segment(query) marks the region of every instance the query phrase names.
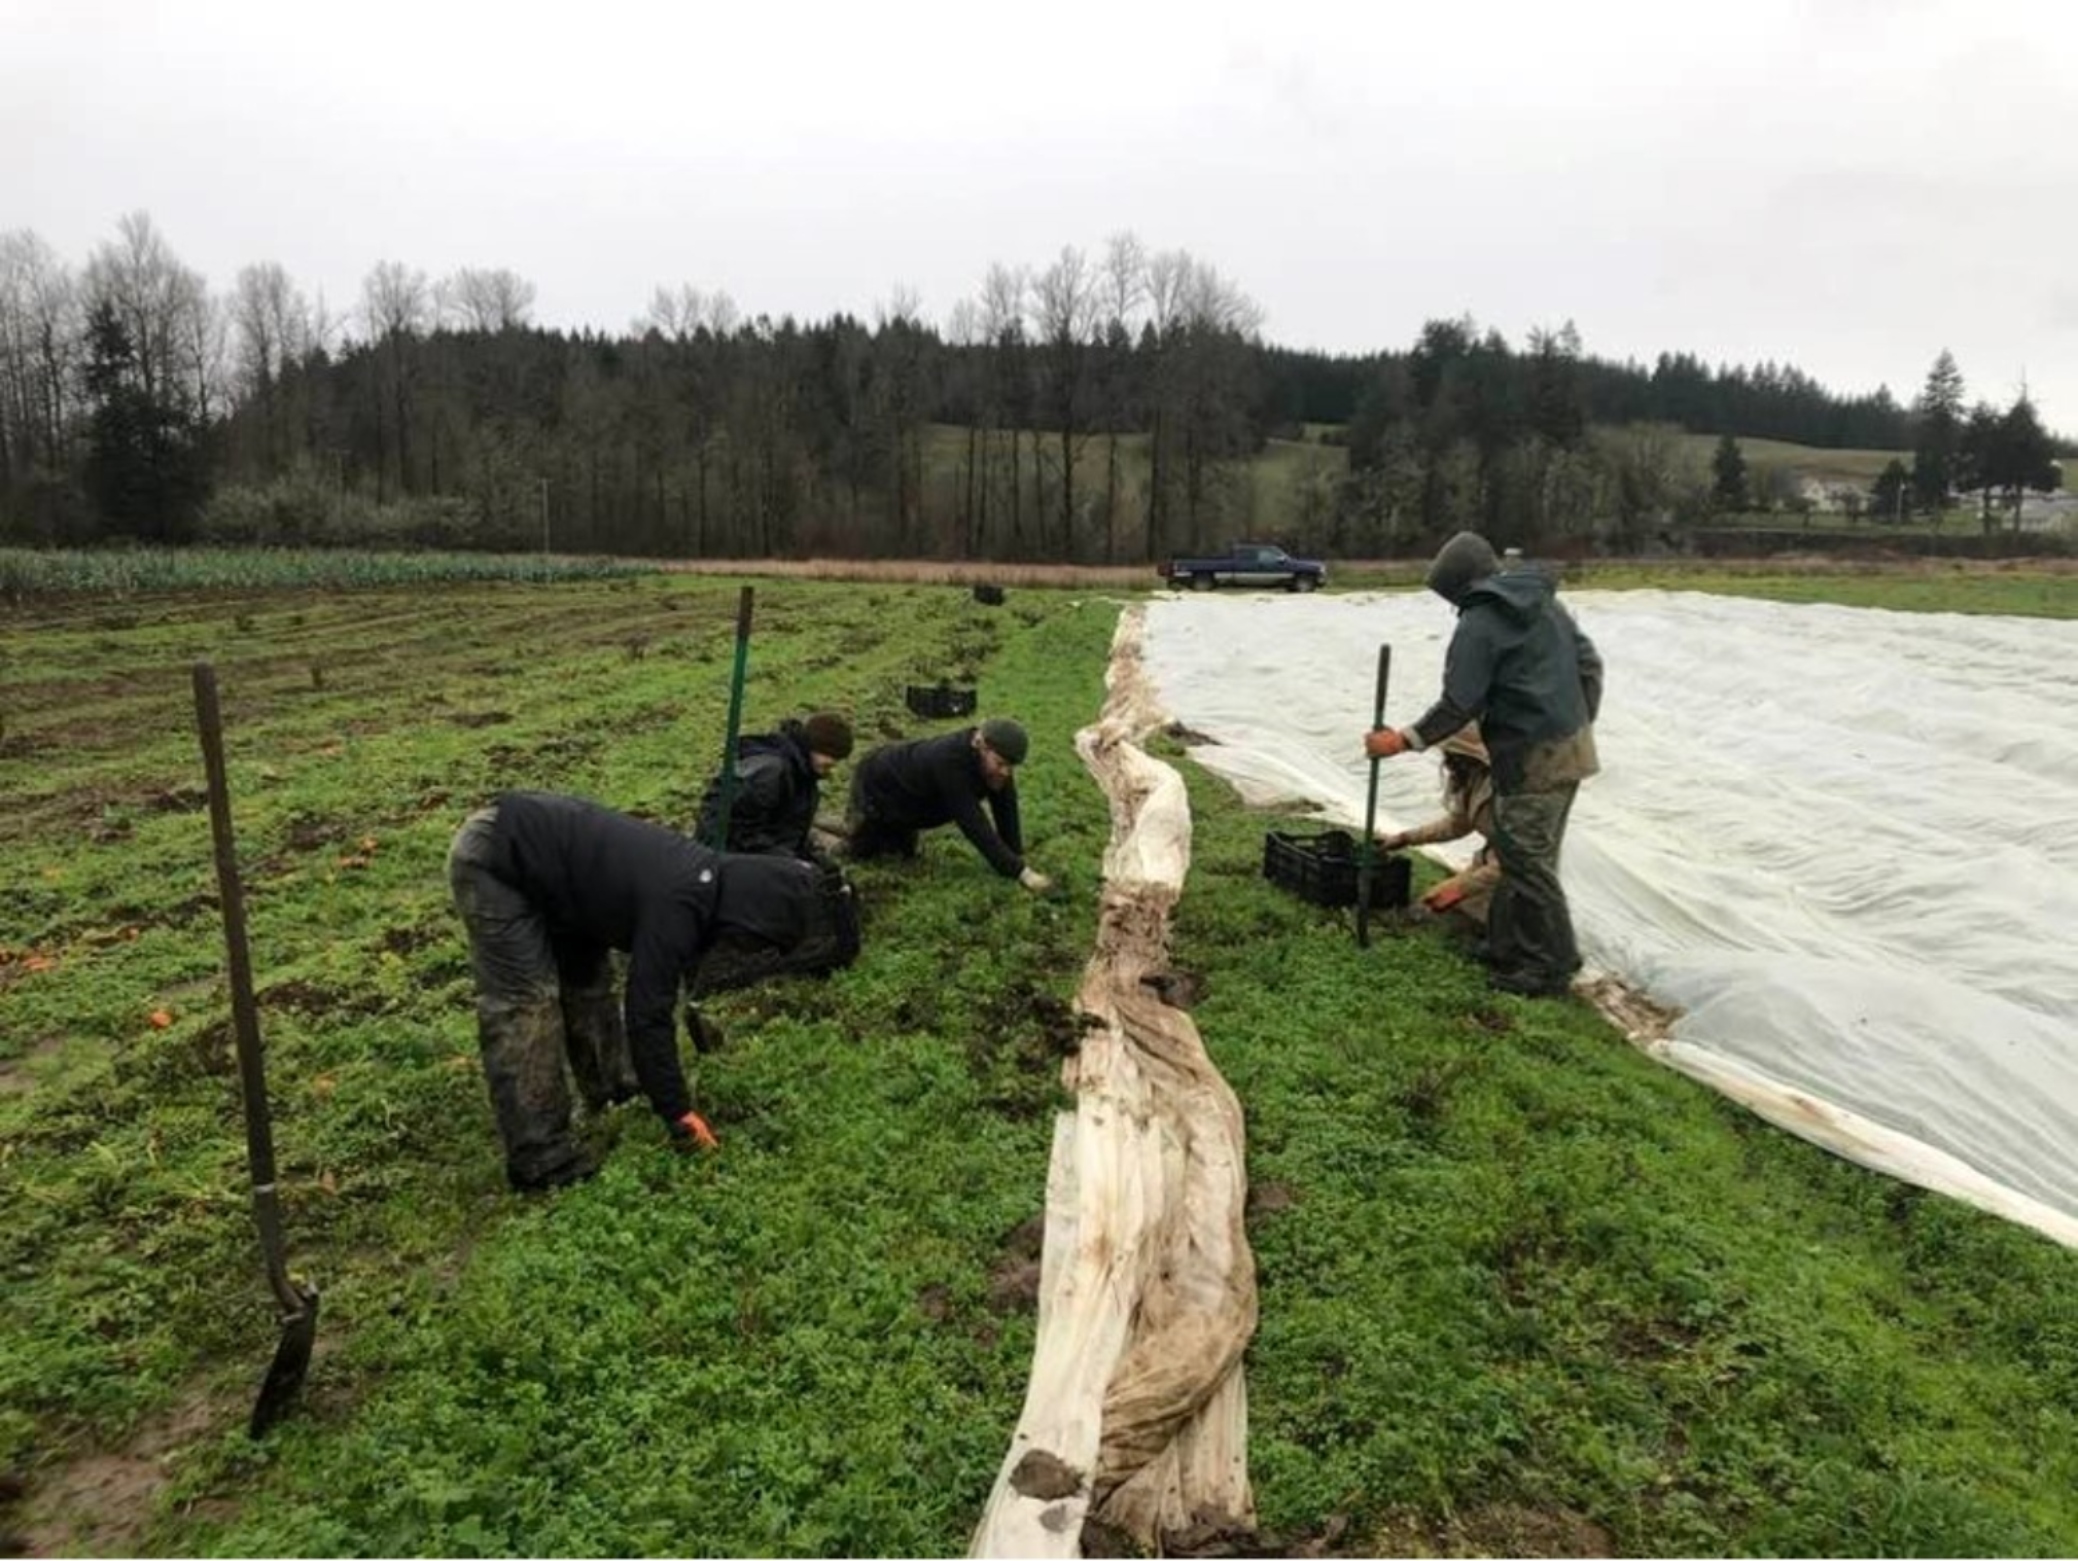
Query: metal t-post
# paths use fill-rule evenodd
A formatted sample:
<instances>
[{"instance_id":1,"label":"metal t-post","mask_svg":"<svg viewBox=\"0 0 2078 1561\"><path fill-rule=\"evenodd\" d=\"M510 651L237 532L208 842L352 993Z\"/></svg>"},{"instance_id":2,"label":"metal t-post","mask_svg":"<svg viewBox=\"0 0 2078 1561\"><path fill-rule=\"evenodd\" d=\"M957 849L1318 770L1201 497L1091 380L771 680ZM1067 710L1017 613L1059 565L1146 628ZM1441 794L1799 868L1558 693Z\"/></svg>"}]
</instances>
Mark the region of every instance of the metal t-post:
<instances>
[{"instance_id":1,"label":"metal t-post","mask_svg":"<svg viewBox=\"0 0 2078 1561\"><path fill-rule=\"evenodd\" d=\"M707 842L717 851L727 851L735 789L737 760L736 749L739 735L754 593L754 588L747 585L740 590L735 633L735 651L717 810L712 839Z\"/></svg>"},{"instance_id":2,"label":"metal t-post","mask_svg":"<svg viewBox=\"0 0 2078 1561\"><path fill-rule=\"evenodd\" d=\"M1356 924L1356 937L1359 947L1369 947L1370 890L1376 853L1374 835L1380 760L1373 756L1369 761L1369 779L1363 831L1359 845ZM1381 644L1379 650L1372 729L1383 726L1392 651L1389 644Z\"/></svg>"}]
</instances>

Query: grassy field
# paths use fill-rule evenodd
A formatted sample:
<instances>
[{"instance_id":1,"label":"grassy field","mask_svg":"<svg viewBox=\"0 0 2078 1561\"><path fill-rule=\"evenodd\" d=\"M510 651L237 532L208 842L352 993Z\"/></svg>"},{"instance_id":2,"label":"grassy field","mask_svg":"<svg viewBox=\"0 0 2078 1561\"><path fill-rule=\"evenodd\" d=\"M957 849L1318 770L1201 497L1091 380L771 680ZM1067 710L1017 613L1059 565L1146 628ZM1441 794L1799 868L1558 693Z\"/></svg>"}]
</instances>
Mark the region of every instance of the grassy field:
<instances>
[{"instance_id":1,"label":"grassy field","mask_svg":"<svg viewBox=\"0 0 2078 1561\"><path fill-rule=\"evenodd\" d=\"M1849 484L1868 490L1893 458L1911 466L1911 451L1821 448L1784 441L1742 437L1737 440L1750 472L1763 466L1783 467L1805 479L1830 484ZM1719 436L1685 433L1678 436L1678 451L1692 474L1701 480L1709 480Z\"/></svg>"},{"instance_id":2,"label":"grassy field","mask_svg":"<svg viewBox=\"0 0 2078 1561\"><path fill-rule=\"evenodd\" d=\"M1252 535L1274 541L1323 529L1331 512L1334 488L1348 470L1347 448L1323 441L1340 425L1306 424L1299 440L1271 440L1240 472L1221 524L1222 536L1206 539L1206 545ZM1910 460L1909 452L1849 449L1835 450L1762 439L1740 440L1750 470L1773 466L1828 485L1848 484L1867 490L1893 457ZM960 477L969 454L969 432L961 426L931 425L923 442L926 482L939 508L950 514L961 507ZM1023 523L1029 532L1037 509L1044 505L1047 526L1057 528L1059 441L1042 438L1036 463L1030 434L1020 436L1019 466ZM1076 484L1088 542L1098 543L1109 476L1110 442L1099 434L1077 445ZM1129 542L1137 536L1150 485L1149 444L1144 433L1117 440L1120 503ZM1693 482L1709 484L1716 436L1677 434L1674 457ZM998 432L994 460L999 483L1007 483L1008 433ZM1976 517L1958 512L1944 526L1950 533L1975 529ZM996 528L1002 527L999 495Z\"/></svg>"},{"instance_id":3,"label":"grassy field","mask_svg":"<svg viewBox=\"0 0 2078 1561\"><path fill-rule=\"evenodd\" d=\"M164 1554L957 1553L1016 1422L1032 1338L1032 1243L1071 995L1089 947L1107 810L1069 748L1097 707L1117 603L1082 590L1020 590L991 611L957 587L792 578L760 580L747 718L755 725L825 703L853 710L865 741L920 732L901 687L951 675L1034 730L1023 786L1037 862L1064 882L1047 902L1015 892L954 839L933 839L918 863L861 869L867 950L850 971L715 1000L729 1044L695 1070L723 1152L681 1162L638 1108L591 1125L613 1152L599 1181L532 1203L505 1195L474 1045L465 945L446 902L442 857L461 816L500 785L569 788L663 820L687 821L720 747L736 580L650 576L329 591L286 587L25 600L0 617L0 1241L12 1324L0 1337L0 1463L19 1488L0 1529L41 1548ZM1760 1124L1630 1050L1585 1007L1494 999L1454 951L1413 930L1356 951L1345 920L1286 899L1258 876L1264 821L1160 738L1190 782L1198 832L1175 958L1205 980L1197 1021L1245 1105L1263 1323L1250 1355L1251 1461L1267 1542L1395 1553L2071 1553L2078 1536L2078 1259L2025 1232L1855 1170ZM188 666L205 655L219 668L294 1265L325 1291L318 1356L300 1413L256 1446L242 1426L277 1335L250 1226ZM1846 574L1812 589L1884 592L1881 580Z\"/></svg>"}]
</instances>

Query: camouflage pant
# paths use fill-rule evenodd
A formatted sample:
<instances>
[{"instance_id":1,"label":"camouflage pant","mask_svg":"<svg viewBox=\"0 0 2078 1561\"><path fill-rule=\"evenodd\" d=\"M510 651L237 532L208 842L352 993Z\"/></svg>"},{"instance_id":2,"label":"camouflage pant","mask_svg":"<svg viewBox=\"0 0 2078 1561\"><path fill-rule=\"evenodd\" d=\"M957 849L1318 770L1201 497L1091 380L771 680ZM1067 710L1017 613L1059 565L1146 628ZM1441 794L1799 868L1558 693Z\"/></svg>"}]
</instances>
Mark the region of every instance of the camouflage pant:
<instances>
[{"instance_id":1,"label":"camouflage pant","mask_svg":"<svg viewBox=\"0 0 2078 1561\"><path fill-rule=\"evenodd\" d=\"M473 813L456 835L447 864L454 900L470 940L482 1061L511 1181L518 1187L552 1178L579 1160L579 1150L571 1135L572 1102L565 1064L587 1106L595 1109L638 1094L607 949L555 941L538 909L491 868L495 807Z\"/></svg>"},{"instance_id":2,"label":"camouflage pant","mask_svg":"<svg viewBox=\"0 0 2078 1561\"><path fill-rule=\"evenodd\" d=\"M1562 986L1581 966L1567 899L1559 878L1559 859L1569 813L1578 788L1572 783L1551 790L1495 796L1492 845L1503 870L1490 902L1487 943L1493 970L1536 982Z\"/></svg>"}]
</instances>

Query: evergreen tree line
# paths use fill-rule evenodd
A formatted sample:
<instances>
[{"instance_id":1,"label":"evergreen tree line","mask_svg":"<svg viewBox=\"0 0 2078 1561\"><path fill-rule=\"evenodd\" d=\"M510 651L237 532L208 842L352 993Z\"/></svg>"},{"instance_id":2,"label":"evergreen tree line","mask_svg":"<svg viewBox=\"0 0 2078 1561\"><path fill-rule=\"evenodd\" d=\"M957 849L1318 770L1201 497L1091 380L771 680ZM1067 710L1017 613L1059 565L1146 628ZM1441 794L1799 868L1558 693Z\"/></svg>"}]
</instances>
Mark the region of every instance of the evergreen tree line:
<instances>
[{"instance_id":1,"label":"evergreen tree line","mask_svg":"<svg viewBox=\"0 0 2078 1561\"><path fill-rule=\"evenodd\" d=\"M620 333L548 331L531 323L534 288L509 270L463 270L437 281L394 261L374 267L349 318L335 318L273 263L245 267L227 295L213 293L139 212L75 272L31 232L0 233L0 541L80 544L113 539L467 547L696 556L900 556L1127 562L1221 542L1241 526L1345 554L1398 552L1468 523L1532 543L1585 535L1622 545L1678 518L1698 488L1675 454L1677 429L1857 447L1914 448L1933 415L1876 394L1842 399L1790 367L1716 368L1670 353L1649 368L1586 357L1573 327L1534 332L1521 350L1468 319L1430 321L1410 350L1341 357L1266 344L1256 303L1209 264L1117 234L1096 257L1068 247L1045 267L994 266L939 328L899 289L872 320L743 317L725 293L659 287L643 316ZM1271 438L1298 438L1312 424L1349 448L1347 474L1266 493L1249 466Z\"/></svg>"}]
</instances>

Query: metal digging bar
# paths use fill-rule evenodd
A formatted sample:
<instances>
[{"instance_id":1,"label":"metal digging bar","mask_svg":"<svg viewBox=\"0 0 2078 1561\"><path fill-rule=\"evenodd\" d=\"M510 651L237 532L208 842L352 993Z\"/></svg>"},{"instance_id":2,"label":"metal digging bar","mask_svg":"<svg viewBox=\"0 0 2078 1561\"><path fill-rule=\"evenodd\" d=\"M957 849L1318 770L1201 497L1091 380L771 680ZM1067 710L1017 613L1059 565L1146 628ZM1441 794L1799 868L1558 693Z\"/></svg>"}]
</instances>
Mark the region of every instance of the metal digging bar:
<instances>
[{"instance_id":1,"label":"metal digging bar","mask_svg":"<svg viewBox=\"0 0 2078 1561\"><path fill-rule=\"evenodd\" d=\"M1369 918L1373 867L1376 851L1374 835L1380 760L1374 757L1369 760L1369 779L1363 831L1359 845L1356 922L1356 939L1359 947L1369 947ZM1391 658L1390 643L1380 645L1375 690L1373 729L1383 726Z\"/></svg>"},{"instance_id":2,"label":"metal digging bar","mask_svg":"<svg viewBox=\"0 0 2078 1561\"><path fill-rule=\"evenodd\" d=\"M754 588L747 585L740 589L735 632L735 649L717 810L712 839L705 843L720 852L728 847L736 779L737 759L736 749L739 736L754 592Z\"/></svg>"},{"instance_id":3,"label":"metal digging bar","mask_svg":"<svg viewBox=\"0 0 2078 1561\"><path fill-rule=\"evenodd\" d=\"M259 1438L288 1410L308 1371L320 1306L317 1290L293 1282L286 1268L263 1054L248 950L241 884L231 818L214 668L205 661L194 664L193 677L197 719L208 782L209 802L227 955L255 1219L271 1285L280 1310L281 1337L249 1422L250 1436Z\"/></svg>"}]
</instances>

